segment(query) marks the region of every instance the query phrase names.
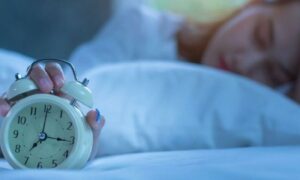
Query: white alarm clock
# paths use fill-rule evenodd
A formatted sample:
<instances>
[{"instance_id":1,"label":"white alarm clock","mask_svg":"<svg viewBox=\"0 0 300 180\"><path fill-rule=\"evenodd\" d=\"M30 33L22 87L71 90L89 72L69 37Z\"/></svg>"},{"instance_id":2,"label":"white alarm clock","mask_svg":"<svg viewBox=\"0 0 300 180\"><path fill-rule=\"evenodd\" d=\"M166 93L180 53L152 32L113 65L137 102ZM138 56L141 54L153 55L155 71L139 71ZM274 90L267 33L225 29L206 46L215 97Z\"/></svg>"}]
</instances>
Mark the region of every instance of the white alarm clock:
<instances>
[{"instance_id":1,"label":"white alarm clock","mask_svg":"<svg viewBox=\"0 0 300 180\"><path fill-rule=\"evenodd\" d=\"M44 59L33 62L29 68L26 76L22 77L16 74L16 81L12 84L7 93L7 100L14 104L4 119L1 127L0 136L1 149L4 156L11 166L15 168L82 168L87 162L91 154L93 143L93 139L92 130L85 120L85 116L75 104L77 101L91 108L93 107L93 101L91 91L86 87L88 80L86 79L82 82L78 81L74 68L69 62L63 60L53 59ZM60 90L64 95L64 97L57 96L52 93L46 94L39 93L38 88L33 81L28 78L33 66L38 63L47 61L54 61L63 63L69 65L72 69L75 81L66 82Z\"/></svg>"}]
</instances>

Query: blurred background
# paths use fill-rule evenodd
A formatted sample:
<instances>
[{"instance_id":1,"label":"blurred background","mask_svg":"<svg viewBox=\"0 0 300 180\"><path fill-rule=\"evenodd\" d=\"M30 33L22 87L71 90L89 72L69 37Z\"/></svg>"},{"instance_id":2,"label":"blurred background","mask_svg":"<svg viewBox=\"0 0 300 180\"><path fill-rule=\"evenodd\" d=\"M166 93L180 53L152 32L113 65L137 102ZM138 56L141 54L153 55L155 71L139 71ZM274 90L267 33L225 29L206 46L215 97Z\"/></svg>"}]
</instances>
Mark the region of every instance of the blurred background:
<instances>
[{"instance_id":1,"label":"blurred background","mask_svg":"<svg viewBox=\"0 0 300 180\"><path fill-rule=\"evenodd\" d=\"M224 14L231 13L232 10L244 4L248 0L149 0L148 3L149 5L161 10L167 10L180 14L182 14L195 20L203 22L210 21L217 19L221 16L224 16Z\"/></svg>"},{"instance_id":2,"label":"blurred background","mask_svg":"<svg viewBox=\"0 0 300 180\"><path fill-rule=\"evenodd\" d=\"M216 19L226 13L230 13L231 10L243 4L247 0L154 0L88 0L86 1L78 0L0 0L0 48L16 51L34 58L40 58L51 57L67 59L75 48L81 44L91 39L105 24L113 14L139 4L146 4L159 10L169 11L189 17L199 21L210 21Z\"/></svg>"}]
</instances>

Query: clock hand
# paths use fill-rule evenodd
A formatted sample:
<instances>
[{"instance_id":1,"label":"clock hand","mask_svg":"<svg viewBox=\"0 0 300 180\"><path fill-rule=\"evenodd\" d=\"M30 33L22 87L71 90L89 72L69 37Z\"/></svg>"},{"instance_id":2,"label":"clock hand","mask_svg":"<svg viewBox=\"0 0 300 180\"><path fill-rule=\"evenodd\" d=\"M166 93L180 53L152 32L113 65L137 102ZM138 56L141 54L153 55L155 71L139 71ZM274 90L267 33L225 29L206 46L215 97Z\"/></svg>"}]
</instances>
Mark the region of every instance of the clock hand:
<instances>
[{"instance_id":1,"label":"clock hand","mask_svg":"<svg viewBox=\"0 0 300 180\"><path fill-rule=\"evenodd\" d=\"M46 111L46 112L43 125L42 133L44 133L45 127L45 126L47 119L48 111Z\"/></svg>"},{"instance_id":2,"label":"clock hand","mask_svg":"<svg viewBox=\"0 0 300 180\"><path fill-rule=\"evenodd\" d=\"M62 141L73 142L71 141L57 137L57 138L52 137L48 136L47 137L47 138L52 139L54 139L58 141Z\"/></svg>"},{"instance_id":3,"label":"clock hand","mask_svg":"<svg viewBox=\"0 0 300 180\"><path fill-rule=\"evenodd\" d=\"M38 143L41 143L41 140L39 140L33 144L29 151L30 151L36 147L37 147Z\"/></svg>"}]
</instances>

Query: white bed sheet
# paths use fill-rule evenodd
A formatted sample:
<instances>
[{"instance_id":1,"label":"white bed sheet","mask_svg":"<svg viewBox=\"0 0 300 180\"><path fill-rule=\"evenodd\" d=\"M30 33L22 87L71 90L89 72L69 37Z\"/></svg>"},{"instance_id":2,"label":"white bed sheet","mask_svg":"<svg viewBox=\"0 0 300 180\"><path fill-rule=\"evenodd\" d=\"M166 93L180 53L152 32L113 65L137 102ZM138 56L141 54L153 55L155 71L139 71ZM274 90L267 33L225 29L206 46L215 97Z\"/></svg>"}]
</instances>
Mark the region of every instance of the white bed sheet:
<instances>
[{"instance_id":1,"label":"white bed sheet","mask_svg":"<svg viewBox=\"0 0 300 180\"><path fill-rule=\"evenodd\" d=\"M300 147L290 146L291 147L253 148L243 148L215 150L200 150L180 151L132 154L102 158L95 160L84 169L79 171L61 170L12 170L6 169L7 165L5 161L0 161L0 171L1 179L131 179L141 179L145 180L162 179L242 179L300 179L300 173L299 168L300 162Z\"/></svg>"}]
</instances>

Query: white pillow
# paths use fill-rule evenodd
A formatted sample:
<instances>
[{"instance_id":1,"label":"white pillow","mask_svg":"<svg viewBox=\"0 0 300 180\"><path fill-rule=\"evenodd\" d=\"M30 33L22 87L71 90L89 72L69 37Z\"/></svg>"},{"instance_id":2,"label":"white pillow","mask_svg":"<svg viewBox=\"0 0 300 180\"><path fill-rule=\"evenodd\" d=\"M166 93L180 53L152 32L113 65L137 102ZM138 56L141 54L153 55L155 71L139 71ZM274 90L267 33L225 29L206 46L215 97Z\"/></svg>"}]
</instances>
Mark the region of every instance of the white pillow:
<instances>
[{"instance_id":1,"label":"white pillow","mask_svg":"<svg viewBox=\"0 0 300 180\"><path fill-rule=\"evenodd\" d=\"M1 95L6 91L7 91L10 85L14 82L16 73L20 73L23 75L25 75L26 70L32 60L32 59L24 55L22 55L18 53L2 49L0 49L0 85L1 83L0 90L0 95Z\"/></svg>"},{"instance_id":2,"label":"white pillow","mask_svg":"<svg viewBox=\"0 0 300 180\"><path fill-rule=\"evenodd\" d=\"M192 149L213 148L223 148L247 146L263 146L292 145L300 143L300 110L298 105L270 89L249 80L227 73L205 67L180 63L161 63L145 63L123 64L95 68L85 75L90 78L91 82L90 86L94 93L96 104L100 109L107 121L100 138L100 147L98 155L102 156L138 152Z\"/></svg>"}]
</instances>

